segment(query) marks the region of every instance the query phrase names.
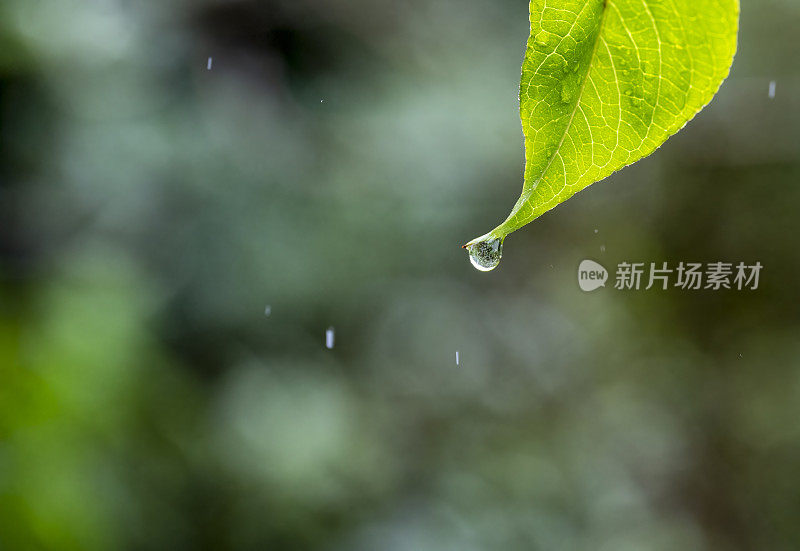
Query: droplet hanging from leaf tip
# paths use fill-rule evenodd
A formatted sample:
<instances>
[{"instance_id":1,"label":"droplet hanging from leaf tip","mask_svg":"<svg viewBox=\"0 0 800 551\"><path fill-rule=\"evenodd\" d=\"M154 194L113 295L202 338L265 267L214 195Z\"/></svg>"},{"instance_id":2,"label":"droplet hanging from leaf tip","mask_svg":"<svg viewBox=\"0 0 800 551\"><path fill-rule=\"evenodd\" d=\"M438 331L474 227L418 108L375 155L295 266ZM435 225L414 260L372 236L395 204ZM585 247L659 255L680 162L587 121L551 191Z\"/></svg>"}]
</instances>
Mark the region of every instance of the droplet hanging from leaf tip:
<instances>
[{"instance_id":1,"label":"droplet hanging from leaf tip","mask_svg":"<svg viewBox=\"0 0 800 551\"><path fill-rule=\"evenodd\" d=\"M480 271L487 272L492 270L499 265L502 255L502 240L492 237L467 245L470 261L474 267Z\"/></svg>"}]
</instances>

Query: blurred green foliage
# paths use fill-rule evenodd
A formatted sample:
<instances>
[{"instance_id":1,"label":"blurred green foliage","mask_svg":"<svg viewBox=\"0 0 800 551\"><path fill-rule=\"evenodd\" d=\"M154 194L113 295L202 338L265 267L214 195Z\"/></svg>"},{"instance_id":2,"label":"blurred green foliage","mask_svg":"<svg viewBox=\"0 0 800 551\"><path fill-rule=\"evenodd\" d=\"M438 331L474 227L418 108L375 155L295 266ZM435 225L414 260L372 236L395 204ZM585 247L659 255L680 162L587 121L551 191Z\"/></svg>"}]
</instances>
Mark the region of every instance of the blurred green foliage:
<instances>
[{"instance_id":1,"label":"blurred green foliage","mask_svg":"<svg viewBox=\"0 0 800 551\"><path fill-rule=\"evenodd\" d=\"M743 7L740 51L731 77L713 104L654 156L581 194L511 239L516 252L491 276L473 271L459 247L476 227L501 217L518 190L523 151L516 104L520 51L528 34L524 0L310 0L153 2L4 0L0 7L0 548L14 550L224 549L427 550L511 549L572 550L790 550L799 548L800 414L799 218L800 122L797 26L800 8L794 0L771 0ZM765 267L758 292L579 292L574 271L584 257L613 268L620 261L760 261ZM336 328L336 347L325 350L324 332Z\"/></svg>"}]
</instances>

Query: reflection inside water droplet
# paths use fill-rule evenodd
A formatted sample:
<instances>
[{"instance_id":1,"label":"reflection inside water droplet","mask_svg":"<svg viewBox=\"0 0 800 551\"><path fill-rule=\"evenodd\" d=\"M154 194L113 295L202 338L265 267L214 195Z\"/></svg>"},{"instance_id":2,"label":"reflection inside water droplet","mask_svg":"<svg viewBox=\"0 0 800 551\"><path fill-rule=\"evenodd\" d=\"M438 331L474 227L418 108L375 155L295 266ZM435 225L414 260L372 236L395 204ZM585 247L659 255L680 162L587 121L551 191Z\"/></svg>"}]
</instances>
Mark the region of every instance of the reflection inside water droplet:
<instances>
[{"instance_id":1,"label":"reflection inside water droplet","mask_svg":"<svg viewBox=\"0 0 800 551\"><path fill-rule=\"evenodd\" d=\"M492 270L499 265L502 255L502 241L497 238L489 238L472 244L467 247L469 253L470 261L475 268L481 271L487 272Z\"/></svg>"}]
</instances>

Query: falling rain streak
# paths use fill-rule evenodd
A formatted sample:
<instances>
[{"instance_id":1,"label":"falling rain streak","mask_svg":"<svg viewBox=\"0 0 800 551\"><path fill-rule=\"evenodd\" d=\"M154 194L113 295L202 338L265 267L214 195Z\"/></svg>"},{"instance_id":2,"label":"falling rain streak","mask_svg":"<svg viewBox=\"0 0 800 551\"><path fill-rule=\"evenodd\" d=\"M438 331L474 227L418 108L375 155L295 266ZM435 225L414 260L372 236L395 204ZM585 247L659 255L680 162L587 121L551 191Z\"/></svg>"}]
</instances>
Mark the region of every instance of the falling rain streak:
<instances>
[{"instance_id":1,"label":"falling rain streak","mask_svg":"<svg viewBox=\"0 0 800 551\"><path fill-rule=\"evenodd\" d=\"M334 345L334 329L335 328L331 327L326 330L325 338L326 348L329 349L333 349Z\"/></svg>"},{"instance_id":2,"label":"falling rain streak","mask_svg":"<svg viewBox=\"0 0 800 551\"><path fill-rule=\"evenodd\" d=\"M212 68L212 64L213 58L211 57L209 57L207 61L207 70L211 70Z\"/></svg>"},{"instance_id":3,"label":"falling rain streak","mask_svg":"<svg viewBox=\"0 0 800 551\"><path fill-rule=\"evenodd\" d=\"M771 81L769 84L769 90L768 94L770 99L774 99L776 94L776 88L777 84L776 81Z\"/></svg>"}]
</instances>

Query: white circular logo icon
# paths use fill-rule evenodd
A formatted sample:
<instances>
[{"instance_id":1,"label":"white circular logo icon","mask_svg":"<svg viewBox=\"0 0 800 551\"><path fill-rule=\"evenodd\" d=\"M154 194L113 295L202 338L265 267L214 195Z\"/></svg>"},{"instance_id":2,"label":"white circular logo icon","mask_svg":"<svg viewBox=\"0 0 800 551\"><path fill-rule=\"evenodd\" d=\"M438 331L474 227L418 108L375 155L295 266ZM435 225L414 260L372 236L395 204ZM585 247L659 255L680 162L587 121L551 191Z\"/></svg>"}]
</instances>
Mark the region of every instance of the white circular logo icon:
<instances>
[{"instance_id":1,"label":"white circular logo icon","mask_svg":"<svg viewBox=\"0 0 800 551\"><path fill-rule=\"evenodd\" d=\"M580 288L585 292L590 292L604 286L608 278L608 272L603 266L596 262L587 259L582 261L578 268L578 283Z\"/></svg>"}]
</instances>

